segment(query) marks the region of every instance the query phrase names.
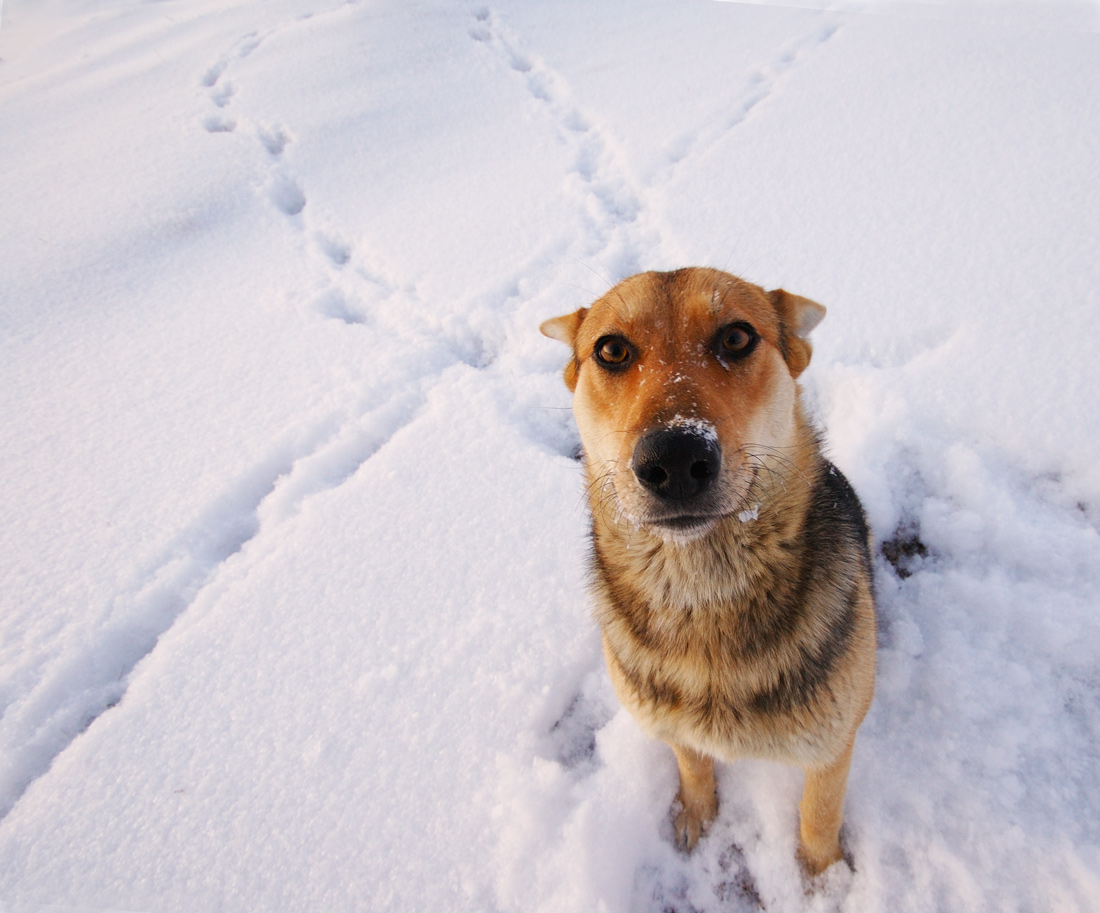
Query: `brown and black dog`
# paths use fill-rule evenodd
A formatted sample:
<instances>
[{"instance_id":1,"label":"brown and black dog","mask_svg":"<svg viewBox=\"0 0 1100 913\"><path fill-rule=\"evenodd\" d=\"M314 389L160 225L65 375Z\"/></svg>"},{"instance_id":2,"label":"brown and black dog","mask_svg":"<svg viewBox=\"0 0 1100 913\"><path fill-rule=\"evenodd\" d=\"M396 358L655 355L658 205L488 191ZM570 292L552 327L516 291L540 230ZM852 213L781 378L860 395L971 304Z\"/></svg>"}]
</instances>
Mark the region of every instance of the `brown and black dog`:
<instances>
[{"instance_id":1,"label":"brown and black dog","mask_svg":"<svg viewBox=\"0 0 1100 913\"><path fill-rule=\"evenodd\" d=\"M680 846L690 851L718 812L713 759L766 758L798 765L805 771L800 830L800 857L807 872L815 874L842 858L839 837L853 741L872 700L875 656L875 620L868 529L860 503L845 477L823 457L818 436L804 414L797 379L812 357L807 335L825 315L823 306L781 290L769 292L716 269L691 268L635 275L617 285L588 308L544 322L541 332L570 346L574 355L564 371L583 445L592 522L593 588L607 665L618 696L646 731L670 744L679 762L680 782L675 829Z\"/></svg>"}]
</instances>

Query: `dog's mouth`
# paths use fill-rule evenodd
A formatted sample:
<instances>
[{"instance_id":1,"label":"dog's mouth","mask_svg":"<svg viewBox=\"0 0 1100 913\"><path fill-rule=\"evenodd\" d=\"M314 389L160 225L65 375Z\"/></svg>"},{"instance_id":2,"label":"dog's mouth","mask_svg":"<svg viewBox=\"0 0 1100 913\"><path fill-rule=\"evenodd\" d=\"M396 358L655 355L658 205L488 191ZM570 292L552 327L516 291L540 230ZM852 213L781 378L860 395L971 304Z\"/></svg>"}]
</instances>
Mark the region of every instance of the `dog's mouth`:
<instances>
[{"instance_id":1,"label":"dog's mouth","mask_svg":"<svg viewBox=\"0 0 1100 913\"><path fill-rule=\"evenodd\" d=\"M719 520L720 516L710 515L683 515L679 516L651 520L648 525L676 532L689 532L711 526Z\"/></svg>"},{"instance_id":2,"label":"dog's mouth","mask_svg":"<svg viewBox=\"0 0 1100 913\"><path fill-rule=\"evenodd\" d=\"M667 541L683 544L699 538L711 532L723 517L718 514L707 514L705 515L683 515L650 519L644 524L649 530Z\"/></svg>"}]
</instances>

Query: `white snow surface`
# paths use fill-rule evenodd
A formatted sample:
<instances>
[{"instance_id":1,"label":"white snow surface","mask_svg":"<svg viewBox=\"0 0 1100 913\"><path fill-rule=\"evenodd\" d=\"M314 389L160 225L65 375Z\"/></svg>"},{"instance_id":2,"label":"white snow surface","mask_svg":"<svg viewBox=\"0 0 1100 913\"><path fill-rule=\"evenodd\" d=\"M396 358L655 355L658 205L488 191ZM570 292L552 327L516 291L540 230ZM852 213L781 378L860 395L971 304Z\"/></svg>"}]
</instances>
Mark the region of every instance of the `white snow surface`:
<instances>
[{"instance_id":1,"label":"white snow surface","mask_svg":"<svg viewBox=\"0 0 1100 913\"><path fill-rule=\"evenodd\" d=\"M432 0L6 0L0 47L0 910L257 911L1097 911L1100 902L1100 361L1095 356L1100 288L1100 37L1089 5L1064 16L950 15L914 4L828 10L690 0L493 0L489 6ZM856 744L844 836L852 860L806 890L794 861L800 772L750 759L720 769L721 817L691 857L670 845L675 760L615 704L585 594L586 514L561 346L537 334L539 321L580 307L635 270L709 264L817 299L829 308L803 385L832 457L860 491L875 533L880 632L877 698Z\"/></svg>"}]
</instances>

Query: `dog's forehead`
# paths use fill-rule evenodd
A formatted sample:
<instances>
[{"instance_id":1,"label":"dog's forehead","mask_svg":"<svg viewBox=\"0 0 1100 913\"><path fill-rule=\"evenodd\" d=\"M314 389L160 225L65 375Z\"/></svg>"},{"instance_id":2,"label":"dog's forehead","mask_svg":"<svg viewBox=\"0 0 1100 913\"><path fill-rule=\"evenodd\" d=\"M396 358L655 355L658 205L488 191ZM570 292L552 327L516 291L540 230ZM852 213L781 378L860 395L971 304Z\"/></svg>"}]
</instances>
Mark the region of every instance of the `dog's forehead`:
<instances>
[{"instance_id":1,"label":"dog's forehead","mask_svg":"<svg viewBox=\"0 0 1100 913\"><path fill-rule=\"evenodd\" d=\"M613 333L631 334L642 330L662 332L670 342L673 337L689 337L699 333L710 333L719 326L738 321L747 321L765 336L771 337L779 326L774 307L761 288L729 274L714 269L691 268L668 272L649 272L636 275L622 281L591 306L582 333L593 341L600 336Z\"/></svg>"}]
</instances>

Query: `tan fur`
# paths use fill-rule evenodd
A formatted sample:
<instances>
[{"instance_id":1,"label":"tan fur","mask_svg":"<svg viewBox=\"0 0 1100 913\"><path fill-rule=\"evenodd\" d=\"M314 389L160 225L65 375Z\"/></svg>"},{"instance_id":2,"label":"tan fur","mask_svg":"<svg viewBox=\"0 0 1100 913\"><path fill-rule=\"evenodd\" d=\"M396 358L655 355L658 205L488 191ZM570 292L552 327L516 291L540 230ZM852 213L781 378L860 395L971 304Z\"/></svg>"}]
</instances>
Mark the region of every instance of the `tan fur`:
<instances>
[{"instance_id":1,"label":"tan fur","mask_svg":"<svg viewBox=\"0 0 1100 913\"><path fill-rule=\"evenodd\" d=\"M594 593L610 676L619 697L645 730L673 746L682 776L675 827L680 845L690 850L718 811L712 759L767 758L796 764L806 771L799 856L811 874L842 858L838 837L852 745L873 693L875 626L866 525L857 500L841 475L822 457L816 434L804 416L796 379L810 361L809 333L825 314L821 305L781 290L769 292L717 270L695 268L633 276L585 309L543 323L542 332L571 346L574 355L565 371L584 448L592 522ZM637 464L643 437L666 430L720 449L720 469L700 458L691 464L691 475L707 476L705 491L681 500L658 494ZM756 340L743 356L720 346L730 327L748 328Z\"/></svg>"}]
</instances>

